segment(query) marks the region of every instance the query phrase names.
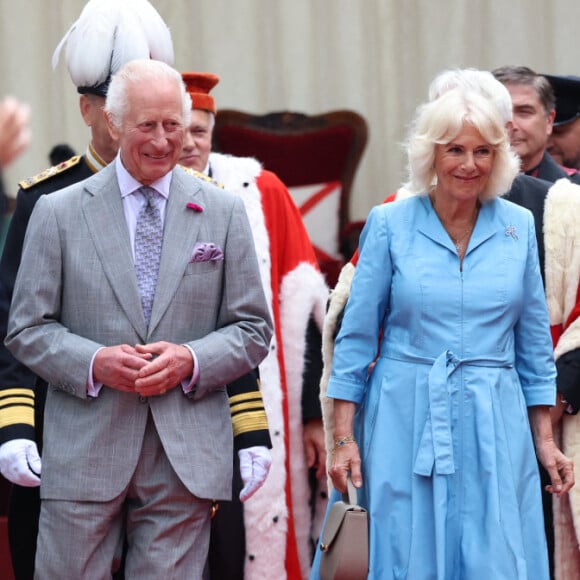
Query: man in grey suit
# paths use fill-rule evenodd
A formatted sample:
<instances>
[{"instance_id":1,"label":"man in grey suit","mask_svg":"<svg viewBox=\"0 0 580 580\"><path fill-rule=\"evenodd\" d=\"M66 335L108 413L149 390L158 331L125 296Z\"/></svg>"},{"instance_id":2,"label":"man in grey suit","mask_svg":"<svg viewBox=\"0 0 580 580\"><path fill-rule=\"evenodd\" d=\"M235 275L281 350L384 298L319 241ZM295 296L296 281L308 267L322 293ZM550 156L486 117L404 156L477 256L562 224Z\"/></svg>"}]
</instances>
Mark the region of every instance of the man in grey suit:
<instances>
[{"instance_id":1,"label":"man in grey suit","mask_svg":"<svg viewBox=\"0 0 580 580\"><path fill-rule=\"evenodd\" d=\"M14 294L6 343L15 356L49 383L46 407L41 495L42 503L36 565L37 578L109 578L114 554L125 532L129 543L125 571L126 578L200 579L207 553L211 499L230 499L232 434L225 384L256 367L266 355L272 331L250 230L242 200L177 168L191 104L178 72L160 61L136 60L124 65L111 81L105 112L110 131L121 147L117 159L93 177L39 200L31 217ZM155 211L163 229L159 261L155 264L155 231L148 225L150 247L143 251L142 214ZM146 277L154 292L150 295L141 273L143 259L153 259Z\"/></svg>"}]
</instances>

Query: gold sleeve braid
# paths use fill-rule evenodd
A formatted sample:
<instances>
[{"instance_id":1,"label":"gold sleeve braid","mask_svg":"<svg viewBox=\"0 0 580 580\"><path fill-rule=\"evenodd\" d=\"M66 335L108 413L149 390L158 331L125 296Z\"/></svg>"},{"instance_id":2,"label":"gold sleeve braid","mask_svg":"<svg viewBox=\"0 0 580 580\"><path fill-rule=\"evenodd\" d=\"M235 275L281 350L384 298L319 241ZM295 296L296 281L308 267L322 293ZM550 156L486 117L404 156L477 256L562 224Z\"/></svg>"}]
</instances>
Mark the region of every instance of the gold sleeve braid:
<instances>
[{"instance_id":1,"label":"gold sleeve braid","mask_svg":"<svg viewBox=\"0 0 580 580\"><path fill-rule=\"evenodd\" d=\"M271 449L272 445L267 417L260 387L259 371L257 368L228 384L227 387L235 450L257 446L265 446Z\"/></svg>"},{"instance_id":2,"label":"gold sleeve braid","mask_svg":"<svg viewBox=\"0 0 580 580\"><path fill-rule=\"evenodd\" d=\"M33 428L35 423L34 416L34 391L27 388L9 388L0 391L0 429L14 425L19 424L27 425Z\"/></svg>"},{"instance_id":3,"label":"gold sleeve braid","mask_svg":"<svg viewBox=\"0 0 580 580\"><path fill-rule=\"evenodd\" d=\"M262 396L260 390L248 393L244 393L232 396L229 398L234 438L241 434L259 430L268 429L268 423L264 407Z\"/></svg>"}]
</instances>

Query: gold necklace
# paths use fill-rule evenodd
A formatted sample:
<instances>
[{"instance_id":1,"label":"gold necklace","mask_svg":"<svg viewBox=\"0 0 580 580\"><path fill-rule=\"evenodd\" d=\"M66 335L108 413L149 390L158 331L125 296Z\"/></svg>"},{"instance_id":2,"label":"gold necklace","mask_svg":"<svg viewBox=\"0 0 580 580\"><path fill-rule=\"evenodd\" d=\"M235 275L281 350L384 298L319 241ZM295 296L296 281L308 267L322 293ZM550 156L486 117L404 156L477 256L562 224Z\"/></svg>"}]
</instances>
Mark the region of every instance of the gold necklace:
<instances>
[{"instance_id":1,"label":"gold necklace","mask_svg":"<svg viewBox=\"0 0 580 580\"><path fill-rule=\"evenodd\" d=\"M462 246L464 241L471 234L475 226L477 219L480 205L479 202L475 205L472 217L467 227L458 235L452 235L449 227L437 212L434 197L431 200L434 209L438 216L442 225L449 236L455 247L457 252L460 256L467 249Z\"/></svg>"},{"instance_id":2,"label":"gold necklace","mask_svg":"<svg viewBox=\"0 0 580 580\"><path fill-rule=\"evenodd\" d=\"M462 243L465 238L469 236L472 231L474 227L475 223L473 223L468 226L460 237L456 237L452 236L450 232L448 231L446 226L444 226L453 243L454 244L458 254L461 254L463 249Z\"/></svg>"}]
</instances>

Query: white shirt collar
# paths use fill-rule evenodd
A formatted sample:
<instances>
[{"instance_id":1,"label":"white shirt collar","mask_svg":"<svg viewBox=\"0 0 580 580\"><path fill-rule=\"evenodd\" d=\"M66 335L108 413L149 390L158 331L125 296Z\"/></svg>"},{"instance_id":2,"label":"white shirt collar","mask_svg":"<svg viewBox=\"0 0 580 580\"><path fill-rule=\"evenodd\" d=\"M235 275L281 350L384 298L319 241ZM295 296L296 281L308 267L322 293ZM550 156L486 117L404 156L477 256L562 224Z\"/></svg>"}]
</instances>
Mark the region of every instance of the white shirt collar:
<instances>
[{"instance_id":1,"label":"white shirt collar","mask_svg":"<svg viewBox=\"0 0 580 580\"><path fill-rule=\"evenodd\" d=\"M143 185L132 176L123 165L119 152L115 159L115 166L118 182L122 197L125 197L133 193ZM172 175L172 171L168 172L168 173L152 183L148 186L158 191L157 192L166 199L168 199L170 186Z\"/></svg>"}]
</instances>

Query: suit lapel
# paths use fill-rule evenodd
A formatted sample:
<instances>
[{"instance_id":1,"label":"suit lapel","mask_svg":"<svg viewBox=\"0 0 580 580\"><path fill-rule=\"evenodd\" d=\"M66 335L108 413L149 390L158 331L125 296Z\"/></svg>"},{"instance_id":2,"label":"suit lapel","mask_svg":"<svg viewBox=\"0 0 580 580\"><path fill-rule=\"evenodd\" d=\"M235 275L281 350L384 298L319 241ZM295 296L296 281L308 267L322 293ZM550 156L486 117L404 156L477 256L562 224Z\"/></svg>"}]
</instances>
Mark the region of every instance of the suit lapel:
<instances>
[{"instance_id":1,"label":"suit lapel","mask_svg":"<svg viewBox=\"0 0 580 580\"><path fill-rule=\"evenodd\" d=\"M86 188L88 193L83 204L83 211L87 226L106 276L124 312L142 340L146 339L147 330L140 301L128 231L120 192L113 162L87 182Z\"/></svg>"},{"instance_id":2,"label":"suit lapel","mask_svg":"<svg viewBox=\"0 0 580 580\"><path fill-rule=\"evenodd\" d=\"M145 342L166 311L182 279L201 225L207 217L204 213L187 208L187 203L191 201L204 208L203 193L198 180L179 170L174 170L166 210L162 252L158 279L149 328L147 329L141 306L122 200L113 163L86 182L87 195L83 210L88 229L108 280L122 308L141 339Z\"/></svg>"},{"instance_id":3,"label":"suit lapel","mask_svg":"<svg viewBox=\"0 0 580 580\"><path fill-rule=\"evenodd\" d=\"M162 252L159 273L149 328L150 334L162 318L176 292L178 285L181 283L202 223L209 217L202 212L196 212L187 207L187 203L192 202L203 208L205 204L203 198L203 193L198 180L177 169L173 172L165 218Z\"/></svg>"}]
</instances>

